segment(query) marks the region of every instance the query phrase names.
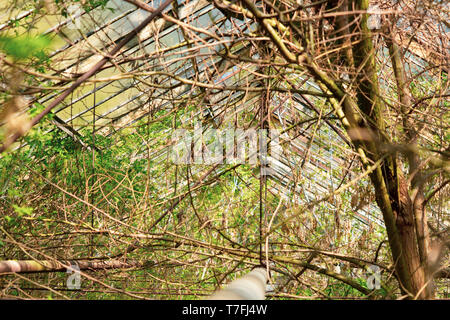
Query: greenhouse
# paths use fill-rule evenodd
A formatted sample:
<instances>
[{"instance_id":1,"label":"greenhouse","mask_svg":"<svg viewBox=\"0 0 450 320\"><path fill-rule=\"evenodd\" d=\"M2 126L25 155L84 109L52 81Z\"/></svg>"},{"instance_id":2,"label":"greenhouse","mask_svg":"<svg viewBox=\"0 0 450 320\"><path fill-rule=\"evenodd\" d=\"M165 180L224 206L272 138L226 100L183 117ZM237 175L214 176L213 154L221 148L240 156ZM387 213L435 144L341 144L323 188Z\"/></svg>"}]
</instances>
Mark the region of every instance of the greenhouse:
<instances>
[{"instance_id":1,"label":"greenhouse","mask_svg":"<svg viewBox=\"0 0 450 320\"><path fill-rule=\"evenodd\" d=\"M114 299L202 300L209 299L324 300L443 299L450 298L450 208L450 120L448 71L449 67L449 5L445 1L251 0L68 0L7 0L0 2L0 299Z\"/></svg>"}]
</instances>

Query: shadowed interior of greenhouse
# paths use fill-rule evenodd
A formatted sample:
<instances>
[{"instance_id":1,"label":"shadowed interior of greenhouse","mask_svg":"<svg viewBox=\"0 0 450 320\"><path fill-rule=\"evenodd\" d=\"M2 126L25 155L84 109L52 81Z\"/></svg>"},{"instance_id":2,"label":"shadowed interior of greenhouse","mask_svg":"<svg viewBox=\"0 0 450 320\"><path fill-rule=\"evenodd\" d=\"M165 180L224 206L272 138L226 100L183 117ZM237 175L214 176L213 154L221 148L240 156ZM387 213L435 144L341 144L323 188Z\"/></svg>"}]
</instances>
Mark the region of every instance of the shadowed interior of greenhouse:
<instances>
[{"instance_id":1,"label":"shadowed interior of greenhouse","mask_svg":"<svg viewBox=\"0 0 450 320\"><path fill-rule=\"evenodd\" d=\"M0 299L220 299L225 289L248 285L246 299L444 299L450 296L449 222L450 158L448 67L449 62L449 5L438 1L272 1L187 0L7 1L0 4L0 151ZM261 291L253 292L249 280L255 274L264 278Z\"/></svg>"}]
</instances>

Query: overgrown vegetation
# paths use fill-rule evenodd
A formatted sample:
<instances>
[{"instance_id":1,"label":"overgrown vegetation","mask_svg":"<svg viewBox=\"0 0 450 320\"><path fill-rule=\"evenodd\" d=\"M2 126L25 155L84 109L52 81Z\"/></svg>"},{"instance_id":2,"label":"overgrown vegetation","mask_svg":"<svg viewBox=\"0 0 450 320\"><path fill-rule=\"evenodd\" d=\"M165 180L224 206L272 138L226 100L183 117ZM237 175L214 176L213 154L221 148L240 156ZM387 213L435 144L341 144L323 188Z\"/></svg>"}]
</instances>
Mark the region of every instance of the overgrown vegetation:
<instances>
[{"instance_id":1,"label":"overgrown vegetation","mask_svg":"<svg viewBox=\"0 0 450 320\"><path fill-rule=\"evenodd\" d=\"M0 297L63 299L201 299L256 266L268 267L273 291L268 293L269 299L417 299L448 298L449 149L448 60L448 14L443 3L430 1L375 1L379 15L368 14L369 1L267 1L179 1L170 6L127 44L119 48L120 41L162 3L151 1L26 1L30 13L20 17L20 1L7 1L0 31L0 100L1 105L0 212L0 260L27 260L59 262L117 262L116 267L81 269L81 288L69 288L65 271L0 273ZM200 124L205 129L277 129L280 134L281 158L270 161L271 174L267 176L260 157L257 163L173 163L174 130L185 129L192 133ZM72 86L104 57L110 59L76 87ZM80 5L81 18L74 17L72 5ZM51 111L45 108L67 92ZM369 18L380 18L380 25L373 27ZM77 28L68 27L79 18ZM109 55L116 46L118 54Z\"/></svg>"}]
</instances>

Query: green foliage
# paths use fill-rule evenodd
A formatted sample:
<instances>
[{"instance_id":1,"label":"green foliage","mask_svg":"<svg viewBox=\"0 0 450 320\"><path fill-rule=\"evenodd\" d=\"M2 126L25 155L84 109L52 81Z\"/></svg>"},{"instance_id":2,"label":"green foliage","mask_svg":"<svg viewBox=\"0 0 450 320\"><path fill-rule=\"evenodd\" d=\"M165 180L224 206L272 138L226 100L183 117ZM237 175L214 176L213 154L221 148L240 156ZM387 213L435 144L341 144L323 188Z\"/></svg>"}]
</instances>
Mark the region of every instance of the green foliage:
<instances>
[{"instance_id":1,"label":"green foliage","mask_svg":"<svg viewBox=\"0 0 450 320\"><path fill-rule=\"evenodd\" d=\"M346 297L350 296L355 297L360 297L364 296L361 292L352 287L345 283L339 282L332 282L334 283L330 283L324 291L326 293L330 296L333 297ZM354 279L357 283L364 287L368 287L366 285L366 280L362 278L358 278Z\"/></svg>"},{"instance_id":2,"label":"green foliage","mask_svg":"<svg viewBox=\"0 0 450 320\"><path fill-rule=\"evenodd\" d=\"M0 36L0 49L4 51L8 55L17 60L28 59L32 57L38 58L40 60L46 59L47 55L44 50L49 47L51 43L51 38L45 35L36 36L36 37L25 35L17 37Z\"/></svg>"},{"instance_id":3,"label":"green foliage","mask_svg":"<svg viewBox=\"0 0 450 320\"><path fill-rule=\"evenodd\" d=\"M103 9L105 9L107 4L109 1L110 0L89 0L84 2L83 8L88 12L98 7L100 7ZM108 8L108 9L112 10L109 8Z\"/></svg>"},{"instance_id":4,"label":"green foliage","mask_svg":"<svg viewBox=\"0 0 450 320\"><path fill-rule=\"evenodd\" d=\"M38 102L35 102L32 107L28 110L29 115L32 117L34 117L41 113L45 108L45 106L44 106Z\"/></svg>"},{"instance_id":5,"label":"green foliage","mask_svg":"<svg viewBox=\"0 0 450 320\"><path fill-rule=\"evenodd\" d=\"M33 211L33 208L25 206L23 206L13 205L14 211L20 216L27 215L31 215Z\"/></svg>"},{"instance_id":6,"label":"green foliage","mask_svg":"<svg viewBox=\"0 0 450 320\"><path fill-rule=\"evenodd\" d=\"M96 8L100 7L101 9L105 9L105 8L111 11L113 11L113 9L111 8L107 8L106 5L108 4L109 0L87 0L82 3L83 9L87 12L91 11ZM68 13L66 7L61 8L61 15L66 18L69 16L69 11ZM64 1L60 0L55 0L55 3L58 4ZM78 0L75 0L74 3L79 3L82 1Z\"/></svg>"}]
</instances>

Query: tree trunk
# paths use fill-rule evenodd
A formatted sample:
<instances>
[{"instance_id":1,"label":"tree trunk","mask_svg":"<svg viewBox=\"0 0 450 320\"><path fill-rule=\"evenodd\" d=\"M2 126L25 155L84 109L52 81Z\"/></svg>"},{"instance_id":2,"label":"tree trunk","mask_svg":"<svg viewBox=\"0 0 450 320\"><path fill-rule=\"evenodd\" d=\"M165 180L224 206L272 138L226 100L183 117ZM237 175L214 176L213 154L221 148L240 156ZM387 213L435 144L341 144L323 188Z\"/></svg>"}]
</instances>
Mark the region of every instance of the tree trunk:
<instances>
[{"instance_id":1,"label":"tree trunk","mask_svg":"<svg viewBox=\"0 0 450 320\"><path fill-rule=\"evenodd\" d=\"M376 191L378 204L385 218L386 227L394 263L402 292L410 298L429 299L432 295L426 274L427 254L423 244L426 243L423 223L425 219L418 219L416 200L420 198L420 191L417 183L410 184L415 190L414 200L412 200L403 174L400 168L396 152L385 157L380 169L371 174L371 179ZM367 26L368 14L361 14L358 28L361 30L356 37L357 42L353 47L354 67L361 70L357 75L358 84L357 91L357 100L358 108L364 115L364 123L359 123L359 126L370 129L374 141L363 142L368 156L373 162L378 160L388 151L380 149L382 145L390 145L391 143L386 136L384 114L384 104L381 100L375 61L376 52L373 46L371 33ZM368 10L368 0L357 0L355 4L355 10ZM400 97L406 99L404 81L402 77L401 86L397 80L398 90L402 93ZM410 166L418 164L417 156L413 155L410 160ZM393 67L400 68L398 64ZM418 215L422 217L423 211Z\"/></svg>"},{"instance_id":2,"label":"tree trunk","mask_svg":"<svg viewBox=\"0 0 450 320\"><path fill-rule=\"evenodd\" d=\"M408 186L399 165L399 158L395 152L386 156L387 151L382 149L382 145L390 145L385 128L384 110L385 106L381 98L376 67L376 50L373 45L372 36L367 24L368 20L368 14L358 14L353 16L358 23L353 23L353 29L347 28L348 36L355 43L352 47L352 61L347 57L348 67L357 70L356 75L356 100L353 110L345 110L347 117L351 118L353 114L362 114L361 118L350 121L351 129L364 132L369 132L369 138L364 139L354 138L353 142L356 148L361 147L369 160L376 162L386 155L380 167L370 175L372 183L375 188L377 203L383 214L392 254L393 261L402 292L412 298L428 299L432 297L432 284L426 275L428 235L425 216L421 205L423 198L423 192L420 182L420 175L416 173L416 177L411 184L413 200L410 196ZM397 56L393 56L398 59L393 61L394 73L396 77L400 100L400 104L407 107L409 97L405 83L402 66ZM368 10L368 0L359 0L351 3L350 10ZM409 167L416 171L418 161L417 155L409 155ZM405 130L409 139L408 143L413 143L414 139L413 129L405 122ZM335 29L345 30L340 22L337 18ZM362 158L362 162L367 166L366 160ZM335 11L341 11L338 6Z\"/></svg>"},{"instance_id":3,"label":"tree trunk","mask_svg":"<svg viewBox=\"0 0 450 320\"><path fill-rule=\"evenodd\" d=\"M419 252L418 244L418 240L416 236L416 227L414 209L406 184L403 178L400 181L400 196L399 213L396 220L398 230L402 244L403 252L407 266L408 272L411 278L411 293L416 297L420 299L427 299L432 298L431 285L427 286L426 261L422 262ZM394 264L396 257L394 257Z\"/></svg>"}]
</instances>

